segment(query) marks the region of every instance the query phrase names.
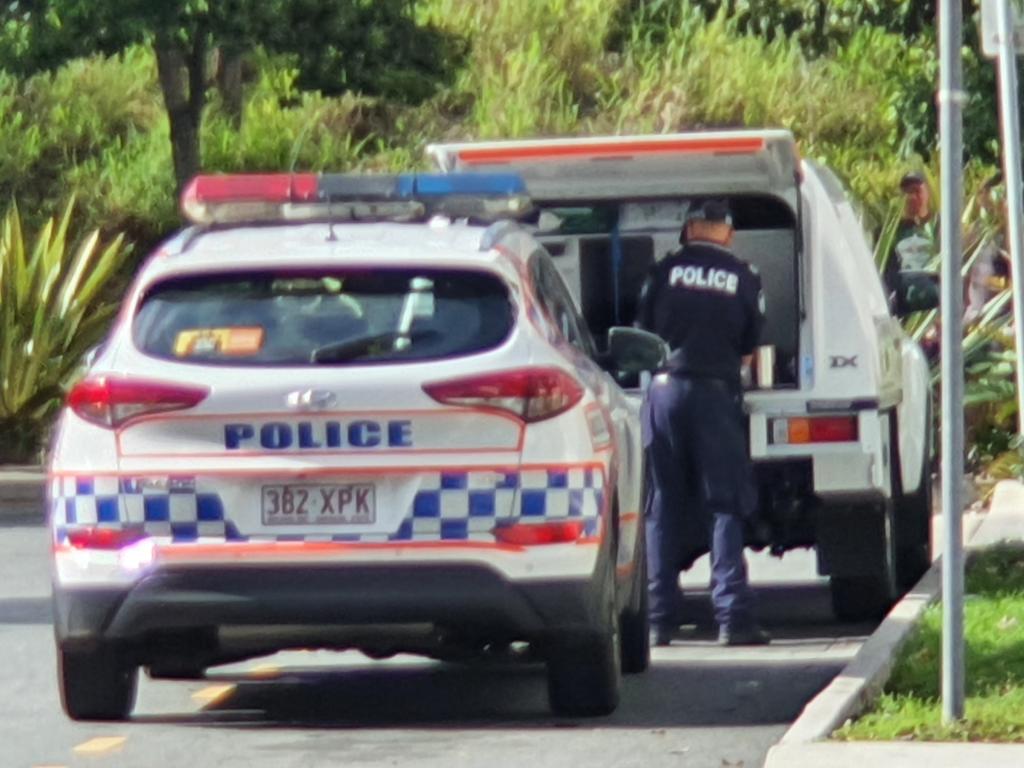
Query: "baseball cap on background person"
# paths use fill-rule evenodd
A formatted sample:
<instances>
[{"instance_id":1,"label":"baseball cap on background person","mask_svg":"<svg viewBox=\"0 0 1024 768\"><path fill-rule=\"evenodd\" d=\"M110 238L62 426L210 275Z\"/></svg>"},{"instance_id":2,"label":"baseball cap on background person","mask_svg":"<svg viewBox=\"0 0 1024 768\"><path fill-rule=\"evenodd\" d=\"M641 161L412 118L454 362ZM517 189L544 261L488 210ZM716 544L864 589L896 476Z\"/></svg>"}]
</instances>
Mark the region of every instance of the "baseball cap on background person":
<instances>
[{"instance_id":1,"label":"baseball cap on background person","mask_svg":"<svg viewBox=\"0 0 1024 768\"><path fill-rule=\"evenodd\" d=\"M926 184L928 183L926 178L922 172L918 170L910 170L904 174L900 180L899 187L901 190L905 191L910 187L921 184Z\"/></svg>"}]
</instances>

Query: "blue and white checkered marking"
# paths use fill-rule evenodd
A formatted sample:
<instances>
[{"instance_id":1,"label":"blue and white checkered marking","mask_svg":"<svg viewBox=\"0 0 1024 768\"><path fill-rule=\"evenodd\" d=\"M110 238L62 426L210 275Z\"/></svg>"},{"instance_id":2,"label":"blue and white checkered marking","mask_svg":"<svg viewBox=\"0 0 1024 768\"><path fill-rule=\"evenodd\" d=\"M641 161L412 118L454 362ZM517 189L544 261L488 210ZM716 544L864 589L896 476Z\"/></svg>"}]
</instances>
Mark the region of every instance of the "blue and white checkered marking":
<instances>
[{"instance_id":1,"label":"blue and white checkered marking","mask_svg":"<svg viewBox=\"0 0 1024 768\"><path fill-rule=\"evenodd\" d=\"M111 527L142 524L149 535L170 537L176 541L188 541L203 537L234 539L239 537L233 525L226 520L220 498L215 492L198 492L195 477L121 478L109 476L56 478L51 481L50 492L53 525L60 539L68 526L105 524Z\"/></svg>"},{"instance_id":2,"label":"blue and white checkered marking","mask_svg":"<svg viewBox=\"0 0 1024 768\"><path fill-rule=\"evenodd\" d=\"M585 536L597 534L604 493L602 472L593 469L577 468L512 472L476 471L435 472L422 474L412 505L396 531L389 533L242 535L226 516L220 496L201 479L186 477L139 478L106 476L53 478L50 487L52 522L58 541L64 538L69 527L100 524L112 527L142 524L146 533L182 542L211 538L230 541L259 540L320 540L353 542L494 540L493 529L502 524L583 519Z\"/></svg>"}]
</instances>

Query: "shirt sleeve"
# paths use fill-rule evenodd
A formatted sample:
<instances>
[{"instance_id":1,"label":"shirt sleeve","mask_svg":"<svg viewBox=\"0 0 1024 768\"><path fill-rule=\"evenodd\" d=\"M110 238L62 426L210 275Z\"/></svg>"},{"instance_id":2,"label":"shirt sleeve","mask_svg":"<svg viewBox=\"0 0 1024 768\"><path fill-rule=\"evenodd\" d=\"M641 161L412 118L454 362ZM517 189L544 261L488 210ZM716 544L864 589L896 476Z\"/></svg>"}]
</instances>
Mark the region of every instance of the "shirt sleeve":
<instances>
[{"instance_id":1,"label":"shirt sleeve","mask_svg":"<svg viewBox=\"0 0 1024 768\"><path fill-rule=\"evenodd\" d=\"M740 351L742 355L747 355L752 353L759 343L765 320L766 305L760 276L749 269L747 283L748 289L745 293L746 319Z\"/></svg>"}]
</instances>

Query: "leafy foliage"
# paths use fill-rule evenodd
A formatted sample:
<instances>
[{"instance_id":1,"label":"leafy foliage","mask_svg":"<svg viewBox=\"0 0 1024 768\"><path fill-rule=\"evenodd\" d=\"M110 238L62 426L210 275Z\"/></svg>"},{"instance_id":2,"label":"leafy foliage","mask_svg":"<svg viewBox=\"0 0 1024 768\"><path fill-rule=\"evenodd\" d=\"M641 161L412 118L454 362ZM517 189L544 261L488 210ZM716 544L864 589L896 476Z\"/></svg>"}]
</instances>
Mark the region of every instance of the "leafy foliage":
<instances>
[{"instance_id":1,"label":"leafy foliage","mask_svg":"<svg viewBox=\"0 0 1024 768\"><path fill-rule=\"evenodd\" d=\"M267 50L292 54L299 65L302 85L335 93L352 88L412 100L428 97L456 59L461 48L434 28L418 26L412 15L413 7L409 0L349 0L324 4L313 0L232 0L223 3L206 0L170 0L158 4L142 0L14 0L0 10L0 66L26 73L51 68L77 56L119 52L135 44L151 44L156 55L160 87L166 107L176 182L180 189L200 168L200 138L205 106L210 52L217 49L232 74L221 79L234 104L240 84L240 55L261 43Z\"/></svg>"},{"instance_id":2,"label":"leafy foliage","mask_svg":"<svg viewBox=\"0 0 1024 768\"><path fill-rule=\"evenodd\" d=\"M33 460L40 446L44 426L61 401L65 389L86 351L100 340L116 307L104 294L104 289L119 266L125 249L120 237L103 246L98 232L92 232L73 247L69 240L73 203L68 203L62 215L46 221L31 244L24 236L18 210L12 206L0 224L0 356L0 433L6 438L0 442L0 462Z\"/></svg>"}]
</instances>

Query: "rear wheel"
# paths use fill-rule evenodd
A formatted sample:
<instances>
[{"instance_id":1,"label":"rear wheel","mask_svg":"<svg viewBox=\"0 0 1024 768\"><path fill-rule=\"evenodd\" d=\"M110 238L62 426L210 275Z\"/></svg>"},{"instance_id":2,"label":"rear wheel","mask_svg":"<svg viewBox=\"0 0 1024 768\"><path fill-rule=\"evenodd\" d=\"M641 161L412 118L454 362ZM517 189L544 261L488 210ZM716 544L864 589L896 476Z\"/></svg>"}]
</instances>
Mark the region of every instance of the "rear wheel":
<instances>
[{"instance_id":1,"label":"rear wheel","mask_svg":"<svg viewBox=\"0 0 1024 768\"><path fill-rule=\"evenodd\" d=\"M861 505L825 511L825 519L819 530L819 548L823 550L831 573L830 584L832 608L837 618L846 621L872 621L882 619L899 595L895 575L895 538L893 534L892 507L889 503Z\"/></svg>"},{"instance_id":2,"label":"rear wheel","mask_svg":"<svg viewBox=\"0 0 1024 768\"><path fill-rule=\"evenodd\" d=\"M134 704L137 678L137 667L128 663L118 649L103 645L90 651L58 649L58 660L60 688L62 703L67 715L74 720L123 720L128 718Z\"/></svg>"},{"instance_id":3,"label":"rear wheel","mask_svg":"<svg viewBox=\"0 0 1024 768\"><path fill-rule=\"evenodd\" d=\"M547 663L548 696L551 708L557 715L572 716L598 716L610 714L618 705L622 674L619 624L614 597L614 577L608 577L603 611L604 617L603 625L596 634L557 641L549 648Z\"/></svg>"},{"instance_id":4,"label":"rear wheel","mask_svg":"<svg viewBox=\"0 0 1024 768\"><path fill-rule=\"evenodd\" d=\"M650 663L650 644L648 607L647 571L644 533L641 527L636 546L637 552L630 600L620 617L621 643L621 671L626 674L634 674L646 671Z\"/></svg>"},{"instance_id":5,"label":"rear wheel","mask_svg":"<svg viewBox=\"0 0 1024 768\"><path fill-rule=\"evenodd\" d=\"M928 569L932 561L931 532L932 506L932 487L928 463L931 445L931 418L926 421L926 430L920 481L917 490L909 494L903 494L901 464L898 446L898 436L893 418L892 458L891 462L893 495L895 501L894 530L895 535L896 579L898 586L904 591L913 587Z\"/></svg>"},{"instance_id":6,"label":"rear wheel","mask_svg":"<svg viewBox=\"0 0 1024 768\"><path fill-rule=\"evenodd\" d=\"M887 579L882 576L842 577L832 576L830 582L831 599L834 614L839 620L855 622L880 620L893 604L894 597Z\"/></svg>"}]
</instances>

